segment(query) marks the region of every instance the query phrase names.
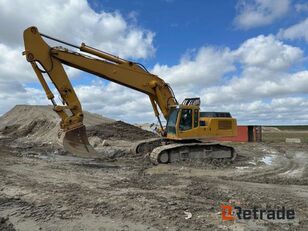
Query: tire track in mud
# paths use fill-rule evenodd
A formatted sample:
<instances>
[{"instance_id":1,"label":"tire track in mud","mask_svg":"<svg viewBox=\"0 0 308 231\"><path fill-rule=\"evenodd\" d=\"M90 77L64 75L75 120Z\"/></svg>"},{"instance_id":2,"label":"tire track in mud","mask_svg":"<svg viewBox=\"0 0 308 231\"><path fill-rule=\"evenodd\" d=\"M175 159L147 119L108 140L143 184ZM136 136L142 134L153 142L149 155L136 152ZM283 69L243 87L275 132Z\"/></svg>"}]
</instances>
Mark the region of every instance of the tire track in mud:
<instances>
[{"instance_id":1,"label":"tire track in mud","mask_svg":"<svg viewBox=\"0 0 308 231\"><path fill-rule=\"evenodd\" d=\"M230 178L230 180L247 182L253 182L266 183L285 185L308 185L308 162L307 164L308 156L307 152L293 150L293 151L284 154L283 156L278 153L274 155L271 155L270 163L266 163L266 165L257 166L253 169L242 172ZM266 158L266 154L263 158Z\"/></svg>"},{"instance_id":2,"label":"tire track in mud","mask_svg":"<svg viewBox=\"0 0 308 231\"><path fill-rule=\"evenodd\" d=\"M263 169L262 169L256 173L252 172L245 173L241 175L234 177L236 180L249 180L254 178L258 178L262 177L262 178L270 176L273 177L283 173L297 169L299 166L299 164L292 160L287 160L286 166L285 163L282 163L283 166L279 166L273 169L271 168L267 169L269 170ZM260 172L261 171L263 172Z\"/></svg>"}]
</instances>

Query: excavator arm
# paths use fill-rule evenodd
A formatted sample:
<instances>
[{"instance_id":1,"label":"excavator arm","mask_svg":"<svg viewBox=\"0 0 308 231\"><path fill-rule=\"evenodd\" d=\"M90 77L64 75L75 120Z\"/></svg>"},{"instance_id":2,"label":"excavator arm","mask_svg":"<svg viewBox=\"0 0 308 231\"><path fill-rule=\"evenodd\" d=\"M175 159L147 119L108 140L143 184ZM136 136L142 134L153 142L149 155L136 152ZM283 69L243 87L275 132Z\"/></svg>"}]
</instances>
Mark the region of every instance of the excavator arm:
<instances>
[{"instance_id":1,"label":"excavator arm","mask_svg":"<svg viewBox=\"0 0 308 231\"><path fill-rule=\"evenodd\" d=\"M85 128L83 124L83 112L82 107L62 64L76 68L138 91L148 95L155 114L159 121L162 131L163 129L159 117L159 108L164 117L168 119L171 108L178 105L172 90L169 85L157 76L150 73L140 64L125 60L115 56L88 46L83 43L79 46L73 45L48 36L40 33L36 27L30 27L24 31L24 42L25 48L24 55L26 55L27 61L30 62L39 80L45 91L47 96L52 102L54 106L54 110L61 118L60 126L65 131L64 144L65 148L75 153L80 151L90 153L95 151L90 145L85 134ZM59 47L51 47L44 41L42 37L55 40L78 49L83 52L91 54L91 56L71 51L65 48ZM47 74L59 93L64 105L57 105L54 99L54 96L47 83L44 77L43 73Z\"/></svg>"}]
</instances>

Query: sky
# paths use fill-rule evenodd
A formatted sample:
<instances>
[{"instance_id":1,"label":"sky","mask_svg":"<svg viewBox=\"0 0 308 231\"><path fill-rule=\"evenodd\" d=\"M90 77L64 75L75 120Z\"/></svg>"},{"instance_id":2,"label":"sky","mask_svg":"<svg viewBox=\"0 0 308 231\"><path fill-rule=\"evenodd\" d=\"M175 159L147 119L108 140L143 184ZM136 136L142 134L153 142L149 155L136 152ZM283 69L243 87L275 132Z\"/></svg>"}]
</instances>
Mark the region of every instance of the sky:
<instances>
[{"instance_id":1,"label":"sky","mask_svg":"<svg viewBox=\"0 0 308 231\"><path fill-rule=\"evenodd\" d=\"M133 0L52 0L35 0L30 4L22 0L0 0L0 103L0 116L17 104L51 104L47 99L30 65L21 54L24 49L22 36L23 30L32 25L37 26L41 32L77 45L83 42L89 45L130 60L144 64L150 72L159 76L171 85L179 102L186 97L200 97L202 111L228 111L237 119L239 124L308 124L308 61L307 57L308 29L308 2L301 0L191 0L155 0L151 1ZM138 92L72 68L66 68L68 74L84 109L107 117L132 123L156 122L148 97Z\"/></svg>"}]
</instances>

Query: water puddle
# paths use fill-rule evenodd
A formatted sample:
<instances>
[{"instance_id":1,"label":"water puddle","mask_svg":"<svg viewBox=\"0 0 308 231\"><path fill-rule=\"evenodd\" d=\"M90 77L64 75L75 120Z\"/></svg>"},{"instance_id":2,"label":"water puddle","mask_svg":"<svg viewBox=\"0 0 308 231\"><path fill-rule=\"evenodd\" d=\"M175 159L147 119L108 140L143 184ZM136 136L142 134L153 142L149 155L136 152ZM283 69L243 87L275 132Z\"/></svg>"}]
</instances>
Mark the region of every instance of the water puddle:
<instances>
[{"instance_id":1,"label":"water puddle","mask_svg":"<svg viewBox=\"0 0 308 231\"><path fill-rule=\"evenodd\" d=\"M269 156L265 156L260 160L263 162L267 165L272 165L273 163L273 159L276 157L273 155L267 155Z\"/></svg>"}]
</instances>

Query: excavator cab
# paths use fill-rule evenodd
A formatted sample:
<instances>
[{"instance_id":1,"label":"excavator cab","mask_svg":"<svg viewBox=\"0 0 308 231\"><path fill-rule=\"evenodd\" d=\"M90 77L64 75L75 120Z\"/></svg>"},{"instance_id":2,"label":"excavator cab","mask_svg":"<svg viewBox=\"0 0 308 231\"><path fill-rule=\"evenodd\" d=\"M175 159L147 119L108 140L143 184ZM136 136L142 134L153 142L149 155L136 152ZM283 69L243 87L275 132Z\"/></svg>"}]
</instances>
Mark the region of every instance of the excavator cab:
<instances>
[{"instance_id":1,"label":"excavator cab","mask_svg":"<svg viewBox=\"0 0 308 231\"><path fill-rule=\"evenodd\" d=\"M179 105L171 108L170 116L169 116L166 127L167 138L176 140L205 138L231 136L236 136L236 119L232 118L231 113L221 112L200 112L200 98L187 98Z\"/></svg>"}]
</instances>

